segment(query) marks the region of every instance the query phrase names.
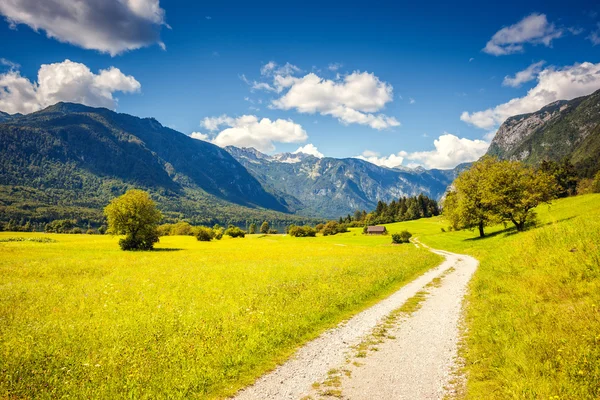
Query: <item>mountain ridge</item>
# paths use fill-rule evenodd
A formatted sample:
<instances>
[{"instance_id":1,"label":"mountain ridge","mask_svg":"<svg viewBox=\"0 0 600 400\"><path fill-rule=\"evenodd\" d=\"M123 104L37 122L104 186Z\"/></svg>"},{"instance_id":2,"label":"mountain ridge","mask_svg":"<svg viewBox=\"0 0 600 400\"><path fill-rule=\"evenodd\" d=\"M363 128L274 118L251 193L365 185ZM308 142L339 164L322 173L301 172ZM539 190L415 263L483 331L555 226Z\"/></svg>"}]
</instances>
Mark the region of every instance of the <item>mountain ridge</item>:
<instances>
[{"instance_id":1,"label":"mountain ridge","mask_svg":"<svg viewBox=\"0 0 600 400\"><path fill-rule=\"evenodd\" d=\"M518 160L531 164L537 164L543 160L547 160L559 162L567 156L582 176L589 177L600 168L600 90L588 95L569 100L559 100L545 106L535 112L509 117L499 128L486 154L502 159Z\"/></svg>"},{"instance_id":2,"label":"mountain ridge","mask_svg":"<svg viewBox=\"0 0 600 400\"><path fill-rule=\"evenodd\" d=\"M465 165L460 166L452 170L397 169L378 166L369 162L355 158L344 158L340 159L328 157L318 158L312 155L283 153L271 156L260 152L253 148L239 148L228 145L225 149L229 152L256 177L266 190L283 199L292 207L292 211L315 217L333 218L351 213L358 209L373 210L379 200L390 202L404 196L413 196L422 193L433 198L441 198L456 175Z\"/></svg>"}]
</instances>

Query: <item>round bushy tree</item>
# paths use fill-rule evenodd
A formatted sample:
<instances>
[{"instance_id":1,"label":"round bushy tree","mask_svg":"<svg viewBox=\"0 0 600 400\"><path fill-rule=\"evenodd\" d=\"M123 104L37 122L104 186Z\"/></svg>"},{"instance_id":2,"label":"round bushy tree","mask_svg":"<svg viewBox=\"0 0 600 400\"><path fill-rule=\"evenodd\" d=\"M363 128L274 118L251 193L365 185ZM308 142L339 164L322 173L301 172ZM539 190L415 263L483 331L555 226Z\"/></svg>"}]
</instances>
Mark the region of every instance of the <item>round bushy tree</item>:
<instances>
[{"instance_id":1,"label":"round bushy tree","mask_svg":"<svg viewBox=\"0 0 600 400\"><path fill-rule=\"evenodd\" d=\"M268 222L266 221L264 221L261 226L260 228L260 232L263 234L268 234L270 229L270 226Z\"/></svg>"},{"instance_id":2,"label":"round bushy tree","mask_svg":"<svg viewBox=\"0 0 600 400\"><path fill-rule=\"evenodd\" d=\"M118 242L122 250L151 250L155 243L159 241L159 237L157 227L162 215L147 192L133 189L128 191L123 195L112 200L109 205L105 207L104 212L108 221L108 232L112 234L121 235L126 236Z\"/></svg>"}]
</instances>

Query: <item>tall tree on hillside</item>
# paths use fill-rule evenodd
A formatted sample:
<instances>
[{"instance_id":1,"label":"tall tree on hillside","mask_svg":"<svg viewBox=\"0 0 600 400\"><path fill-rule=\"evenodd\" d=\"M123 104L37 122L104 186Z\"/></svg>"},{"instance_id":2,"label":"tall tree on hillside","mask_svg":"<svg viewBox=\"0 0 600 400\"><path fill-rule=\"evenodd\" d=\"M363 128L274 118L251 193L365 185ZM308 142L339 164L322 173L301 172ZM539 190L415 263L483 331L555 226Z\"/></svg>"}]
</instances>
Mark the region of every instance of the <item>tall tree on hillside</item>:
<instances>
[{"instance_id":1,"label":"tall tree on hillside","mask_svg":"<svg viewBox=\"0 0 600 400\"><path fill-rule=\"evenodd\" d=\"M488 201L493 204L495 210L502 219L510 221L514 224L518 231L523 231L527 222L532 220L535 216L533 209L542 203L551 201L557 192L556 178L551 174L529 167L518 161L500 161L492 174L488 176Z\"/></svg>"},{"instance_id":2,"label":"tall tree on hillside","mask_svg":"<svg viewBox=\"0 0 600 400\"><path fill-rule=\"evenodd\" d=\"M458 178L453 182L454 189L448 194L444 203L444 214L451 222L455 228L465 228L470 229L477 228L481 238L485 235L485 227L491 224L500 222L500 217L496 212L496 207L489 195L490 193L490 176L495 174L498 166L497 159L490 157L486 157L481 160L473 164L471 168L461 173Z\"/></svg>"},{"instance_id":3,"label":"tall tree on hillside","mask_svg":"<svg viewBox=\"0 0 600 400\"><path fill-rule=\"evenodd\" d=\"M147 192L133 189L128 191L123 195L113 200L105 207L104 212L108 221L109 233L126 236L118 241L120 246L123 250L151 250L155 243L159 241L157 226L162 217L161 213L157 209L155 204Z\"/></svg>"}]
</instances>

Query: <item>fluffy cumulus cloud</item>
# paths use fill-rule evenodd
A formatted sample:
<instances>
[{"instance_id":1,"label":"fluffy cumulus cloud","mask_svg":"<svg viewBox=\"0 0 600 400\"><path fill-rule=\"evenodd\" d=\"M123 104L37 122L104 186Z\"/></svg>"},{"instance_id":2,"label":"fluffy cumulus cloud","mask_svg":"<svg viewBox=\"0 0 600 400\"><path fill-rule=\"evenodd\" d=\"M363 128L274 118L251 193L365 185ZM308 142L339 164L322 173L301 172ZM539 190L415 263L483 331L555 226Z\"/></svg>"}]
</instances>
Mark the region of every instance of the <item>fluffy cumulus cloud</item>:
<instances>
[{"instance_id":1,"label":"fluffy cumulus cloud","mask_svg":"<svg viewBox=\"0 0 600 400\"><path fill-rule=\"evenodd\" d=\"M210 141L209 135L198 132L192 132L189 136L195 139L206 141Z\"/></svg>"},{"instance_id":2,"label":"fluffy cumulus cloud","mask_svg":"<svg viewBox=\"0 0 600 400\"><path fill-rule=\"evenodd\" d=\"M461 120L477 127L489 130L499 125L509 117L521 114L535 112L548 104L558 100L568 100L589 94L600 89L600 63L595 64L588 62L560 68L548 67L540 72L537 78L537 85L528 91L525 96L513 99L501 105L481 111L471 113L463 112L461 116Z\"/></svg>"},{"instance_id":3,"label":"fluffy cumulus cloud","mask_svg":"<svg viewBox=\"0 0 600 400\"><path fill-rule=\"evenodd\" d=\"M545 61L541 61L536 63L532 64L524 70L517 72L514 77L506 76L503 81L503 86L520 87L524 83L534 80L541 71Z\"/></svg>"},{"instance_id":4,"label":"fluffy cumulus cloud","mask_svg":"<svg viewBox=\"0 0 600 400\"><path fill-rule=\"evenodd\" d=\"M300 147L295 151L294 150L293 154L297 154L300 153L312 155L318 158L323 158L324 156L320 151L319 153L318 148L311 143L309 143L304 146Z\"/></svg>"},{"instance_id":5,"label":"fluffy cumulus cloud","mask_svg":"<svg viewBox=\"0 0 600 400\"><path fill-rule=\"evenodd\" d=\"M391 168L393 168L401 166L408 153L404 151L402 151L396 154L392 154L388 156L381 156L379 153L367 150L360 155L353 158L361 159L376 165Z\"/></svg>"},{"instance_id":6,"label":"fluffy cumulus cloud","mask_svg":"<svg viewBox=\"0 0 600 400\"><path fill-rule=\"evenodd\" d=\"M427 168L449 169L454 167L461 163L475 161L485 154L489 146L488 142L481 140L472 140L465 138L460 138L449 133L445 133L434 141L435 150L411 153L406 157L412 161Z\"/></svg>"},{"instance_id":7,"label":"fluffy cumulus cloud","mask_svg":"<svg viewBox=\"0 0 600 400\"><path fill-rule=\"evenodd\" d=\"M141 85L134 77L123 74L119 69L112 67L100 71L96 74L83 64L65 60L64 62L42 65L38 72L37 82L32 82L14 69L0 75L0 110L10 113L30 113L61 101L80 103L85 105L115 109L118 101L113 96L114 92L136 92L141 89Z\"/></svg>"},{"instance_id":8,"label":"fluffy cumulus cloud","mask_svg":"<svg viewBox=\"0 0 600 400\"><path fill-rule=\"evenodd\" d=\"M92 49L113 55L129 50L136 49L157 43L164 48L164 44L160 40L160 31L165 22L165 11L160 7L159 0L1 0L0 5L0 14L4 15L10 26L15 29L18 24L24 24L37 31L41 30L45 31L48 37L87 49Z\"/></svg>"},{"instance_id":9,"label":"fluffy cumulus cloud","mask_svg":"<svg viewBox=\"0 0 600 400\"><path fill-rule=\"evenodd\" d=\"M504 28L495 33L492 38L488 41L483 51L489 54L497 56L524 52L524 44L542 44L549 47L554 39L560 38L563 34L563 30L548 22L546 15L542 14L533 13L515 24Z\"/></svg>"},{"instance_id":10,"label":"fluffy cumulus cloud","mask_svg":"<svg viewBox=\"0 0 600 400\"><path fill-rule=\"evenodd\" d=\"M434 150L408 153L403 151L387 156L382 156L378 153L366 150L362 155L355 157L372 163L376 165L392 168L398 167L402 165L404 161L412 161L407 165L410 167L422 166L429 169L433 168L442 169L451 169L462 163L475 161L485 154L489 146L488 142L481 140L472 140L465 138L460 138L449 133L445 133L434 140Z\"/></svg>"},{"instance_id":11,"label":"fluffy cumulus cloud","mask_svg":"<svg viewBox=\"0 0 600 400\"><path fill-rule=\"evenodd\" d=\"M378 130L401 125L396 119L377 112L383 109L387 103L393 100L393 89L391 85L382 81L372 73L364 72L354 72L337 81L324 79L311 72L303 77L275 75L274 86L277 92L282 93L280 97L272 101L272 107L285 110L293 109L301 113L328 115L335 117L344 124L357 124L366 125Z\"/></svg>"},{"instance_id":12,"label":"fluffy cumulus cloud","mask_svg":"<svg viewBox=\"0 0 600 400\"><path fill-rule=\"evenodd\" d=\"M202 126L213 133L210 135L204 135L196 132L195 137L199 139L206 140L212 136L211 142L222 147L230 145L238 147L253 147L262 152L270 152L275 150L275 143L300 143L306 141L308 137L306 132L301 125L297 124L290 120L277 119L273 121L267 118L260 119L253 115L246 115L236 118L229 117L225 115L217 117L207 117L202 122Z\"/></svg>"}]
</instances>

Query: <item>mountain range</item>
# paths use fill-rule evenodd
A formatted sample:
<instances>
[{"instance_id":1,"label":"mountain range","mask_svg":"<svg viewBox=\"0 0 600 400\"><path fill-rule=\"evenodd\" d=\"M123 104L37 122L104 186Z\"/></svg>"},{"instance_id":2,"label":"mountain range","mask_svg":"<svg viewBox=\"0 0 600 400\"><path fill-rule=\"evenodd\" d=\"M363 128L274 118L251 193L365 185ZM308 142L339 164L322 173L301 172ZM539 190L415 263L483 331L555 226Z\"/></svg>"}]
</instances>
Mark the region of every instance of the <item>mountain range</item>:
<instances>
[{"instance_id":1,"label":"mountain range","mask_svg":"<svg viewBox=\"0 0 600 400\"><path fill-rule=\"evenodd\" d=\"M53 219L76 218L96 226L103 221L102 208L113 198L134 187L148 189L169 221L185 218L191 222L204 224L269 220L281 223L300 223L339 217L360 210L373 210L379 199L388 202L399 197L423 194L439 200L459 172L469 165L461 165L451 170L434 170L381 167L356 158L321 158L301 153L264 154L252 148L218 147L163 126L153 118L140 118L102 108L94 108L72 103L58 103L43 110L28 115L0 113L0 222L11 220L17 223L27 220L40 224ZM544 159L558 161L568 156L583 176L590 176L600 169L600 90L588 96L552 103L536 112L508 118L499 129L486 154L505 159L517 159L534 165Z\"/></svg>"},{"instance_id":2,"label":"mountain range","mask_svg":"<svg viewBox=\"0 0 600 400\"><path fill-rule=\"evenodd\" d=\"M262 153L253 148L240 148L229 146L224 148L237 160L262 184L265 189L285 202L292 212L313 217L335 218L351 213L355 210L374 210L378 200L388 202L401 197L416 196L422 193L437 200L445 193L446 189L465 165L461 165L451 170L434 170L383 167L355 158L338 159L329 157L321 158L301 153L284 153L271 156Z\"/></svg>"}]
</instances>

